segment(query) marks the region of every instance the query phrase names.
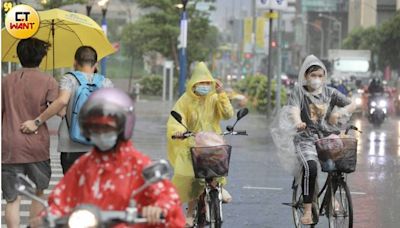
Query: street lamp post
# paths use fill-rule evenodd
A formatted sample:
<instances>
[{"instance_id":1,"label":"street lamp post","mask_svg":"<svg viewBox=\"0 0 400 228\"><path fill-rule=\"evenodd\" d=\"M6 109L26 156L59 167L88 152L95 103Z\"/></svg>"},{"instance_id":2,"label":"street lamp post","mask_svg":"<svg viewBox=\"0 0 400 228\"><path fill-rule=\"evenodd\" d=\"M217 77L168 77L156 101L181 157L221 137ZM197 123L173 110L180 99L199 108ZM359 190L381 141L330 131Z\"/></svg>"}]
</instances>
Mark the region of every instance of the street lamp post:
<instances>
[{"instance_id":1,"label":"street lamp post","mask_svg":"<svg viewBox=\"0 0 400 228\"><path fill-rule=\"evenodd\" d=\"M106 17L108 2L110 0L100 0L98 3L102 11L102 28L105 35L106 37L107 35L107 24ZM103 57L103 58L100 63L101 69L101 74L105 76L106 74L106 67L107 57Z\"/></svg>"},{"instance_id":2,"label":"street lamp post","mask_svg":"<svg viewBox=\"0 0 400 228\"><path fill-rule=\"evenodd\" d=\"M336 18L331 16L320 13L319 12L318 16L324 18L331 20L338 24L339 28L337 29L339 30L338 33L338 46L339 50L341 48L342 38L342 25L341 21L340 21Z\"/></svg>"},{"instance_id":3,"label":"street lamp post","mask_svg":"<svg viewBox=\"0 0 400 228\"><path fill-rule=\"evenodd\" d=\"M186 53L187 41L187 37L188 25L186 7L188 0L181 0L182 4L180 6L182 9L182 11L180 19L180 29L179 44L178 49L179 47L179 95L182 95L185 91L185 85L187 70L187 58Z\"/></svg>"},{"instance_id":4,"label":"street lamp post","mask_svg":"<svg viewBox=\"0 0 400 228\"><path fill-rule=\"evenodd\" d=\"M324 47L324 35L322 27L320 27L312 23L310 23L306 21L305 20L305 24L313 27L320 31L321 35L320 48L320 58L321 58L325 57L323 55L324 51L323 53Z\"/></svg>"}]
</instances>

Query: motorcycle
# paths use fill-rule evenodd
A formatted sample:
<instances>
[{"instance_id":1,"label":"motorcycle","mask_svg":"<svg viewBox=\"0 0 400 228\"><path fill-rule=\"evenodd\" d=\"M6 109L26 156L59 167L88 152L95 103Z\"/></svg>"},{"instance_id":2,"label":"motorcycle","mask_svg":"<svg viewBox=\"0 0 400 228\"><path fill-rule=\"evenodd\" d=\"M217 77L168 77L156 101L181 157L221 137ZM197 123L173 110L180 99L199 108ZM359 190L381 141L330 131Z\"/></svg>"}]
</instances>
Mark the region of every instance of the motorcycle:
<instances>
[{"instance_id":1,"label":"motorcycle","mask_svg":"<svg viewBox=\"0 0 400 228\"><path fill-rule=\"evenodd\" d=\"M379 93L380 94L373 94L369 96L368 115L368 119L373 125L378 127L383 123L386 118L387 114L387 110L388 104L387 100L385 96Z\"/></svg>"},{"instance_id":2,"label":"motorcycle","mask_svg":"<svg viewBox=\"0 0 400 228\"><path fill-rule=\"evenodd\" d=\"M172 173L172 169L167 160L158 160L160 161L154 162L142 170L142 176L146 182L131 193L131 200L129 206L124 210L102 210L97 206L90 204L82 204L75 207L70 215L60 216L53 214L50 212L48 203L34 194L36 187L34 183L29 178L24 175L20 174L17 175L17 179L16 190L29 198L37 201L44 206L46 213L42 218L40 227L50 228L63 227L69 227L73 228L78 227L86 228L91 227L111 227L120 223L124 223L129 225L138 224L147 224L147 219L140 216L134 200L132 197L141 192L150 185L165 179L169 179ZM165 223L165 219L161 215L161 223Z\"/></svg>"},{"instance_id":3,"label":"motorcycle","mask_svg":"<svg viewBox=\"0 0 400 228\"><path fill-rule=\"evenodd\" d=\"M211 228L221 228L223 221L223 216L222 205L223 201L222 192L222 185L216 181L216 178L227 176L229 169L229 163L232 147L229 145L216 145L212 146L198 146L190 148L190 150L195 178L200 179L205 179L205 187L203 192L200 196L195 207L193 216L194 220L193 227L203 227L209 224ZM236 123L246 115L248 114L248 108L243 108L238 111L236 121L233 126L229 125L226 127L226 131L220 135L247 135L246 130L234 130ZM171 114L177 122L181 124L187 131L181 136L172 136L172 139L185 139L189 137L196 137L196 134L200 136L202 132L196 133L191 132L182 122L182 116L178 113L171 110Z\"/></svg>"}]
</instances>

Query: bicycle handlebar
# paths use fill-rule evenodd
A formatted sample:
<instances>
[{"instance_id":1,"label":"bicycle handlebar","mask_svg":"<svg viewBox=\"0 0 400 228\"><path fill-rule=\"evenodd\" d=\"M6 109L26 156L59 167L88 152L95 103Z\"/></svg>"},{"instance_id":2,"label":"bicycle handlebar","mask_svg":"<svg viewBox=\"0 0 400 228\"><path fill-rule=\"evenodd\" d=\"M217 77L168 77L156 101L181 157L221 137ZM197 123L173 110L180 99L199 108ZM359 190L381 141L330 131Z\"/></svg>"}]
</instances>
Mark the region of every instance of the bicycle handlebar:
<instances>
[{"instance_id":1,"label":"bicycle handlebar","mask_svg":"<svg viewBox=\"0 0 400 228\"><path fill-rule=\"evenodd\" d=\"M246 131L247 130L240 130L236 131L226 131L223 133L221 134L224 135L248 135Z\"/></svg>"},{"instance_id":2,"label":"bicycle handlebar","mask_svg":"<svg viewBox=\"0 0 400 228\"><path fill-rule=\"evenodd\" d=\"M226 131L220 134L223 135L248 135L246 130L239 130L237 131ZM190 137L195 136L195 133L190 132L185 132L182 136L178 136L174 135L170 137L173 139L185 139Z\"/></svg>"},{"instance_id":3,"label":"bicycle handlebar","mask_svg":"<svg viewBox=\"0 0 400 228\"><path fill-rule=\"evenodd\" d=\"M182 136L178 136L174 135L170 138L174 139L185 139L189 137L194 136L194 133L190 132L184 132Z\"/></svg>"}]
</instances>

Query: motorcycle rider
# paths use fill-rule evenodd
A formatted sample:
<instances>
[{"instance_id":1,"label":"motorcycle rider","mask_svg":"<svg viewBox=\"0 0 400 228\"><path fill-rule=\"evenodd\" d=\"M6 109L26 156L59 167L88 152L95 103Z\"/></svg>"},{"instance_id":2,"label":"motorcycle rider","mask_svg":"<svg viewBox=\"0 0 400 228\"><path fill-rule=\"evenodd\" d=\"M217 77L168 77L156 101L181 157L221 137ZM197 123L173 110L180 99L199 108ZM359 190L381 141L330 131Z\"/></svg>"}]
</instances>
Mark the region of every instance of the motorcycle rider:
<instances>
[{"instance_id":1,"label":"motorcycle rider","mask_svg":"<svg viewBox=\"0 0 400 228\"><path fill-rule=\"evenodd\" d=\"M214 79L204 62L200 62L195 65L190 81L187 84L186 91L179 99L172 109L182 116L182 123L187 126L190 131L195 132L207 131L212 132L221 133L220 122L223 119L230 119L233 115L233 108L226 93L223 88L222 83ZM193 222L192 212L196 201L204 189L204 181L195 179L190 154L190 147L194 146L193 139L189 138L184 140L171 140L172 135L180 136L187 130L171 116L168 120L167 125L168 153L168 158L174 168L174 175L172 181L177 188L180 198L184 202L188 202L187 217L187 226L191 226ZM223 189L223 200L228 202L232 199L227 191ZM219 182L226 184L225 178L219 178Z\"/></svg>"},{"instance_id":2,"label":"motorcycle rider","mask_svg":"<svg viewBox=\"0 0 400 228\"><path fill-rule=\"evenodd\" d=\"M337 89L337 90L346 96L348 96L350 91L349 91L343 83L337 78L333 78L331 79L331 83L330 87Z\"/></svg>"},{"instance_id":3,"label":"motorcycle rider","mask_svg":"<svg viewBox=\"0 0 400 228\"><path fill-rule=\"evenodd\" d=\"M57 215L65 215L71 212L78 205L86 203L93 204L104 210L123 210L128 207L131 193L145 183L141 173L142 169L152 161L136 149L131 141L135 122L134 103L127 94L120 90L112 88L103 88L93 93L82 108L79 117L80 125L84 135L94 143L94 149L79 158L56 186L50 195L48 200L51 212ZM185 221L178 194L170 181L164 180L149 186L143 191L134 197L142 216L148 219L150 225L159 225L160 215L164 215L166 220L165 227L184 227Z\"/></svg>"},{"instance_id":4,"label":"motorcycle rider","mask_svg":"<svg viewBox=\"0 0 400 228\"><path fill-rule=\"evenodd\" d=\"M290 167L295 177L300 176L298 172L302 172L301 184L303 192L304 212L301 222L304 224L313 224L312 211L312 205L318 171L318 157L314 141L318 139L318 135L325 137L338 130L335 126L338 120L354 111L355 107L350 100L336 89L326 86L327 71L324 65L318 58L313 55L309 55L303 63L298 76L298 84L291 95L287 106L283 107L279 115L280 121L280 126L272 130L272 135L275 143L279 149L283 151L288 148L295 150L288 153L288 157L295 153L298 159L295 158L294 167ZM334 106L342 107L338 109ZM285 119L285 123L281 122ZM294 146L290 146L291 142Z\"/></svg>"},{"instance_id":5,"label":"motorcycle rider","mask_svg":"<svg viewBox=\"0 0 400 228\"><path fill-rule=\"evenodd\" d=\"M369 98L368 101L368 107L370 107L372 101L377 98L381 96L384 91L384 89L381 80L378 78L373 78L368 87Z\"/></svg>"},{"instance_id":6,"label":"motorcycle rider","mask_svg":"<svg viewBox=\"0 0 400 228\"><path fill-rule=\"evenodd\" d=\"M369 86L368 87L368 92L372 95L376 94L377 93L383 93L384 91L383 85L382 84L380 80L375 78L371 81L371 82Z\"/></svg>"}]
</instances>

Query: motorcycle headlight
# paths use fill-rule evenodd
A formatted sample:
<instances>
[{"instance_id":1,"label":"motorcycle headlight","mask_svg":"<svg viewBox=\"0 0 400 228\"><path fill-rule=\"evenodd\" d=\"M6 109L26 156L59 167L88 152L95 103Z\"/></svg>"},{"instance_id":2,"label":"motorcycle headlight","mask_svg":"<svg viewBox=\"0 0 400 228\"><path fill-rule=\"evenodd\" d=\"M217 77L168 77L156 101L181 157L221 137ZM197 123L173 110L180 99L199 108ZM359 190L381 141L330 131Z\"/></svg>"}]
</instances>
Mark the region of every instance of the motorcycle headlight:
<instances>
[{"instance_id":1,"label":"motorcycle headlight","mask_svg":"<svg viewBox=\"0 0 400 228\"><path fill-rule=\"evenodd\" d=\"M357 92L361 94L364 93L364 90L360 89L358 89Z\"/></svg>"},{"instance_id":2,"label":"motorcycle headlight","mask_svg":"<svg viewBox=\"0 0 400 228\"><path fill-rule=\"evenodd\" d=\"M68 226L72 228L82 228L97 227L99 223L98 219L95 214L91 211L87 209L79 209L75 211L69 216L68 222Z\"/></svg>"},{"instance_id":3,"label":"motorcycle headlight","mask_svg":"<svg viewBox=\"0 0 400 228\"><path fill-rule=\"evenodd\" d=\"M362 103L362 99L358 97L355 99L355 104L357 105L361 105Z\"/></svg>"},{"instance_id":4,"label":"motorcycle headlight","mask_svg":"<svg viewBox=\"0 0 400 228\"><path fill-rule=\"evenodd\" d=\"M372 101L371 104L372 107L374 107L378 104L374 101Z\"/></svg>"},{"instance_id":5,"label":"motorcycle headlight","mask_svg":"<svg viewBox=\"0 0 400 228\"><path fill-rule=\"evenodd\" d=\"M386 107L387 106L387 102L384 100L380 100L379 103L379 107Z\"/></svg>"}]
</instances>

